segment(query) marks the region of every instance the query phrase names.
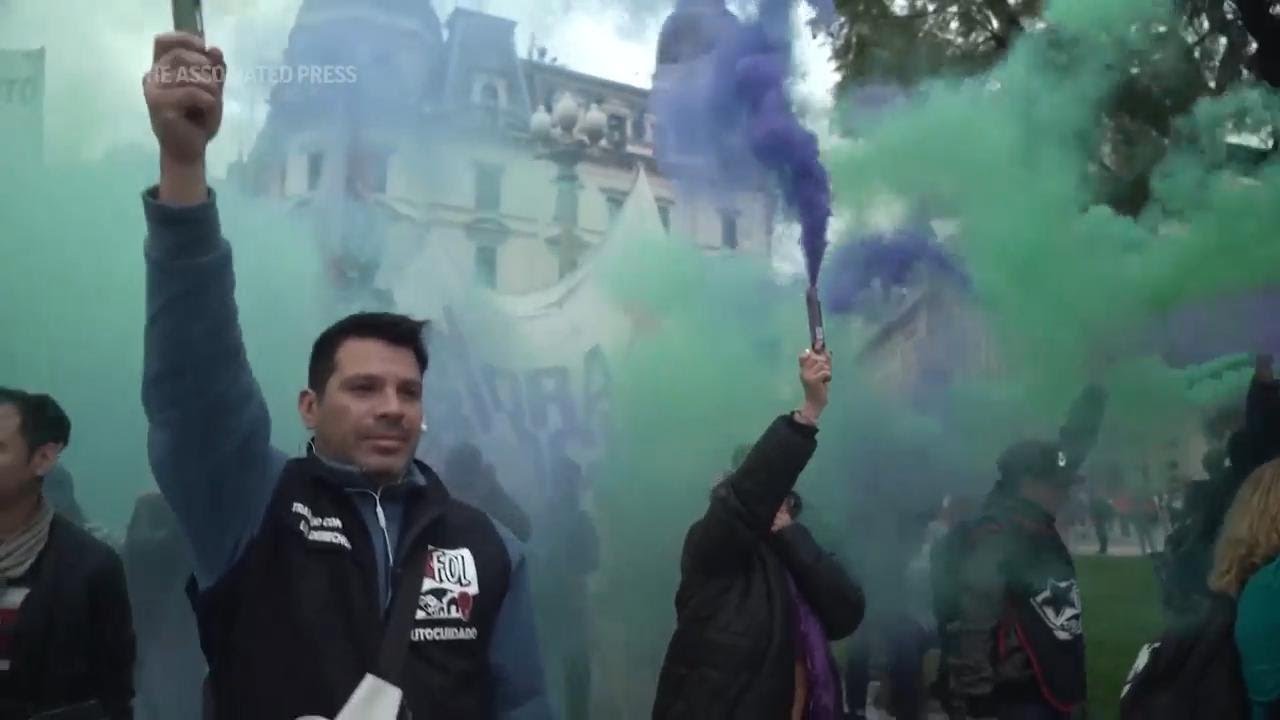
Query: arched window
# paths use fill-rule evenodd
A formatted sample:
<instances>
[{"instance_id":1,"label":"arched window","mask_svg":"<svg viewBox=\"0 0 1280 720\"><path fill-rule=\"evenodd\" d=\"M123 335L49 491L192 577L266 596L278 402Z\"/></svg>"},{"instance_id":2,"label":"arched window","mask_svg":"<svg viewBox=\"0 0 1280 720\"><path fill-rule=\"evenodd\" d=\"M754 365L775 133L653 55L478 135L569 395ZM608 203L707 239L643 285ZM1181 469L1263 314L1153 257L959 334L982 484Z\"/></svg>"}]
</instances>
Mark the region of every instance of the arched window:
<instances>
[{"instance_id":1,"label":"arched window","mask_svg":"<svg viewBox=\"0 0 1280 720\"><path fill-rule=\"evenodd\" d=\"M480 81L475 97L475 101L483 110L488 120L496 125L500 120L502 105L502 97L498 82L492 79L485 79Z\"/></svg>"}]
</instances>

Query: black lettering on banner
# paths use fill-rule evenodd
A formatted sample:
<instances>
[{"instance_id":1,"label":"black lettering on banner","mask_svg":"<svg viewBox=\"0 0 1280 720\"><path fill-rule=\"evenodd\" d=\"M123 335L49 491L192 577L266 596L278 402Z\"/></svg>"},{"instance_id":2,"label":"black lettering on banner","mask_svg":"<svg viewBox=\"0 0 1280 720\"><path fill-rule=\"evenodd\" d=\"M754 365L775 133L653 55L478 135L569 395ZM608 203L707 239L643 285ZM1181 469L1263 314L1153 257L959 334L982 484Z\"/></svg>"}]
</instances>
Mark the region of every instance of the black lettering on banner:
<instances>
[{"instance_id":1,"label":"black lettering on banner","mask_svg":"<svg viewBox=\"0 0 1280 720\"><path fill-rule=\"evenodd\" d=\"M553 413L558 415L560 428L577 430L579 423L570 387L570 374L567 367L547 367L532 370L526 373L525 383L530 423L535 430L542 431L551 427L550 418Z\"/></svg>"}]
</instances>

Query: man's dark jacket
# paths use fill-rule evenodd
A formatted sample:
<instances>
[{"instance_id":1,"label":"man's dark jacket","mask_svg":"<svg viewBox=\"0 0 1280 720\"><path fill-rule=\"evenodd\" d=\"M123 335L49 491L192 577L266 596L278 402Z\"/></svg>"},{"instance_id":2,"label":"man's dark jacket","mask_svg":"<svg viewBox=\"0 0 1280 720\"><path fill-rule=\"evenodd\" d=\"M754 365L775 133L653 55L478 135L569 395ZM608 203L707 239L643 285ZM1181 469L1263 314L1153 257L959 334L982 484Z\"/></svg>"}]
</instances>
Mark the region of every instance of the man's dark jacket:
<instances>
[{"instance_id":1,"label":"man's dark jacket","mask_svg":"<svg viewBox=\"0 0 1280 720\"><path fill-rule=\"evenodd\" d=\"M1162 582L1162 602L1174 623L1192 623L1206 611L1212 595L1206 582L1212 564L1214 547L1225 516L1243 483L1254 470L1280 455L1280 383L1255 377L1250 384L1245 403L1245 425L1230 435L1227 445L1228 467L1215 468L1207 480L1192 483L1185 505L1185 516L1174 528L1167 540L1158 565Z\"/></svg>"},{"instance_id":2,"label":"man's dark jacket","mask_svg":"<svg viewBox=\"0 0 1280 720\"><path fill-rule=\"evenodd\" d=\"M787 573L816 613L831 641L851 635L861 621L864 608L862 592L833 557L822 550L803 526L795 525L771 535L774 516L816 448L816 430L783 416L770 426L738 469L714 491L707 513L690 528L684 543L680 584L676 597L677 624L660 676L653 717L665 719L709 720L715 718L775 720L788 717L793 703L797 638Z\"/></svg>"},{"instance_id":3,"label":"man's dark jacket","mask_svg":"<svg viewBox=\"0 0 1280 720\"><path fill-rule=\"evenodd\" d=\"M14 637L12 667L0 684L0 720L25 719L34 713L97 701L109 720L127 720L133 717L135 639L123 565L114 550L60 515L54 516L46 546L28 573L30 591L20 608Z\"/></svg>"},{"instance_id":4,"label":"man's dark jacket","mask_svg":"<svg viewBox=\"0 0 1280 720\"><path fill-rule=\"evenodd\" d=\"M945 628L949 641L946 663L952 702L962 702L971 716L994 716L1002 705L1027 703L1047 705L1065 713L1071 711L1086 700L1084 640L1079 589L1073 561L1056 528L1054 516L1026 499L998 492L990 497L982 514L966 535L968 542L959 577L957 613Z\"/></svg>"},{"instance_id":5,"label":"man's dark jacket","mask_svg":"<svg viewBox=\"0 0 1280 720\"><path fill-rule=\"evenodd\" d=\"M1084 642L1078 584L1072 558L1057 529L1054 516L998 483L977 519L961 527L962 553L953 596L937 616L943 638L943 689L948 703L965 706L970 715L994 715L999 705L1027 703L1051 706L1065 712L1082 704L1086 696ZM1058 433L1058 445L1066 460L1066 474L1075 475L1097 442L1109 396L1100 385L1088 385L1074 400Z\"/></svg>"},{"instance_id":6,"label":"man's dark jacket","mask_svg":"<svg viewBox=\"0 0 1280 720\"><path fill-rule=\"evenodd\" d=\"M373 547L354 502L334 483L332 468L313 455L288 462L261 528L237 564L218 583L194 598L201 642L210 666L210 679L218 718L243 720L335 715L367 671L375 666L388 618L370 589L377 586ZM441 482L425 465L418 466L429 482L386 487L384 493L405 493L406 517L414 519L402 529L392 581L395 595L411 594L417 607L408 638L399 640L409 647L400 678L386 678L404 689L405 703L414 717L487 718L496 716L489 653L494 626L508 588L512 562L492 520L480 511L451 499Z\"/></svg>"}]
</instances>

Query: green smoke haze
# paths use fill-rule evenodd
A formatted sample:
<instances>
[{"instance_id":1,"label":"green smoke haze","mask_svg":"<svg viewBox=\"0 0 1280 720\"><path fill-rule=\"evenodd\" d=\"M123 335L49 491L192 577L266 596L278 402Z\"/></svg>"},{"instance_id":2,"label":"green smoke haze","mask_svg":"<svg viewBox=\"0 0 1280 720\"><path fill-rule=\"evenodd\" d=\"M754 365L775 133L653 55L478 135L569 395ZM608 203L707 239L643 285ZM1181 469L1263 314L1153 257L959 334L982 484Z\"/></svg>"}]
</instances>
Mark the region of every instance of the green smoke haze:
<instances>
[{"instance_id":1,"label":"green smoke haze","mask_svg":"<svg viewBox=\"0 0 1280 720\"><path fill-rule=\"evenodd\" d=\"M1182 123L1173 148L1154 176L1152 202L1139 218L1124 217L1096 203L1095 153L1102 105L1121 81L1126 59L1154 51L1152 27L1173 24L1167 4L1143 1L1056 0L1046 15L1047 27L1024 35L1005 63L979 81L931 83L854 142L832 143L826 152L840 224L856 228L884 196L926 200L959 229L952 243L974 285L969 307L985 329L998 369L959 375L926 393L930 402L920 408L879 377L894 361L864 353L876 330L846 317L827 318L837 372L815 460L801 482L810 522L833 551L876 544L850 521L873 485L886 513L915 513L937 505L945 494L978 494L990 487L999 450L1021 436L1053 437L1074 394L1089 381L1102 381L1112 396L1096 457L1131 464L1175 459L1194 469L1206 444L1199 427L1207 410L1239 404L1250 375L1249 346L1207 365L1171 368L1147 339L1152 325L1183 304L1274 286L1280 278L1280 167L1274 160L1245 174L1226 158L1226 134L1275 124L1280 117L1276 93L1249 85L1200 103ZM79 500L93 519L119 533L140 493L151 489L140 400L144 293L142 190L156 180L157 160L138 81L149 63L149 34L166 29L168 12L138 3L62 3L56 15L39 2L0 5L0 47L50 46L44 163L8 164L0 176L1 384L52 393L67 408L75 427L65 463L76 475ZM645 318L645 330L613 352L608 453L590 477L602 555L591 596L599 684L593 717L641 717L648 706L670 629L681 542L737 445L753 440L773 418L801 403L795 359L807 342L802 288L763 258L705 254L628 207L610 241L624 250L601 253L593 280L602 297ZM225 233L235 250L240 311L251 362L272 412L275 444L297 453L306 439L293 409L311 341L338 313L322 279L312 223L271 200L247 197L215 181ZM269 4L261 26L240 28L243 16L216 21L241 32L228 60L251 65L283 47L293 8ZM493 357L502 355L507 322L476 292L473 337ZM230 159L250 138L234 116L211 152ZM0 157L29 151L12 137L0 139ZM558 600L550 589L539 600L543 608Z\"/></svg>"}]
</instances>

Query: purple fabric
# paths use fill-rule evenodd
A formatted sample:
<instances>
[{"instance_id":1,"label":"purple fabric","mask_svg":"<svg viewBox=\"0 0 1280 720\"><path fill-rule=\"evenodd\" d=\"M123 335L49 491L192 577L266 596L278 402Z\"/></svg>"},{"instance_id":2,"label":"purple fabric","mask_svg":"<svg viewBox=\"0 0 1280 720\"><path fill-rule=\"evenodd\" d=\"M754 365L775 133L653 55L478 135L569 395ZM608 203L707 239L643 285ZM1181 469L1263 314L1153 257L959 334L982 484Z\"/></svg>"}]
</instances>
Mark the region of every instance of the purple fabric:
<instances>
[{"instance_id":1,"label":"purple fabric","mask_svg":"<svg viewBox=\"0 0 1280 720\"><path fill-rule=\"evenodd\" d=\"M826 633L816 615L795 584L794 580L788 573L788 583L792 598L798 639L804 658L808 680L808 700L804 715L805 720L838 720L839 715L837 711L838 685L831 666Z\"/></svg>"}]
</instances>

